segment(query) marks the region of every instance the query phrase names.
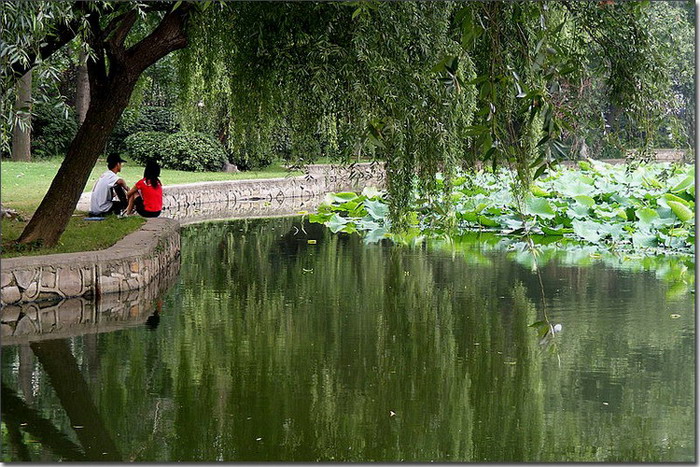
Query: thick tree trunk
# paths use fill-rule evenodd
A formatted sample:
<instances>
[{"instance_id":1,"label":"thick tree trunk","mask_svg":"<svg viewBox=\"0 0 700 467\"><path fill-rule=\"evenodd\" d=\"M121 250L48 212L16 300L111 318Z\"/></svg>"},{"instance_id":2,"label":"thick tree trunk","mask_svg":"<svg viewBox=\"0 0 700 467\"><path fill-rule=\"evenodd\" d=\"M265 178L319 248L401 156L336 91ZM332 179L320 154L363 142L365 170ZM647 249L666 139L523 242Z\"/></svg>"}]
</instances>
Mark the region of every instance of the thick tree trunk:
<instances>
[{"instance_id":1,"label":"thick tree trunk","mask_svg":"<svg viewBox=\"0 0 700 467\"><path fill-rule=\"evenodd\" d=\"M87 56L84 50L81 49L79 56L79 63L77 80L76 99L75 106L79 125L84 122L89 107L90 97L90 87L87 66Z\"/></svg>"},{"instance_id":2,"label":"thick tree trunk","mask_svg":"<svg viewBox=\"0 0 700 467\"><path fill-rule=\"evenodd\" d=\"M18 117L22 120L22 125L16 124L13 130L11 157L13 161L31 161L31 132L30 128L31 120L31 116L30 112L31 106L32 72L31 69L16 82L17 91L17 95L15 107L16 111L21 113L22 117Z\"/></svg>"},{"instance_id":3,"label":"thick tree trunk","mask_svg":"<svg viewBox=\"0 0 700 467\"><path fill-rule=\"evenodd\" d=\"M104 89L93 90L86 118L68 149L66 156L39 207L17 241L21 243L41 242L45 246L55 245L64 231L100 154L104 151L108 138L122 113L127 106L136 81L124 79L110 82Z\"/></svg>"}]
</instances>

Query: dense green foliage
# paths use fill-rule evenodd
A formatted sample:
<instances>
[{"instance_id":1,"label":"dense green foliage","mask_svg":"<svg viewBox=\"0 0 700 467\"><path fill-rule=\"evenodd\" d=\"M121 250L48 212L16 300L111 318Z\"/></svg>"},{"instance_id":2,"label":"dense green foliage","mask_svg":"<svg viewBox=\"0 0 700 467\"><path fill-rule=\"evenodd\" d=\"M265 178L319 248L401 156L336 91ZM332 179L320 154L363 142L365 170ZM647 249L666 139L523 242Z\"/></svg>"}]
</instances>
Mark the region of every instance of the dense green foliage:
<instances>
[{"instance_id":1,"label":"dense green foliage","mask_svg":"<svg viewBox=\"0 0 700 467\"><path fill-rule=\"evenodd\" d=\"M138 163L144 165L149 160L156 160L164 168L196 172L221 170L227 161L227 156L223 147L216 139L204 133L184 131L173 133L168 133L153 131L143 131L134 133L126 138L124 142L125 149L124 154Z\"/></svg>"},{"instance_id":2,"label":"dense green foliage","mask_svg":"<svg viewBox=\"0 0 700 467\"><path fill-rule=\"evenodd\" d=\"M69 145L75 136L78 126L75 119L75 112L69 107L58 106L47 103L43 103L35 106L33 113L32 130L32 156L36 158L42 158L63 157Z\"/></svg>"},{"instance_id":3,"label":"dense green foliage","mask_svg":"<svg viewBox=\"0 0 700 467\"><path fill-rule=\"evenodd\" d=\"M14 126L30 120L26 118L32 110L28 108L15 109L16 90L15 85L17 77L13 75L11 66L15 64L28 65L33 62L34 53L44 45L46 37L54 35L57 27L71 21L70 5L66 2L1 2L0 7L0 154L4 156L10 152L12 133ZM49 102L54 103L61 98L57 88L57 75L64 67L65 56L59 53L50 61L38 61L33 70L33 89L32 96L35 102Z\"/></svg>"},{"instance_id":4,"label":"dense green foliage","mask_svg":"<svg viewBox=\"0 0 700 467\"><path fill-rule=\"evenodd\" d=\"M113 131L105 151L108 154L121 154L128 149L126 140L129 136L139 132L154 132L173 133L179 130L179 125L175 114L172 108L167 107L147 106L137 106L139 107L126 109Z\"/></svg>"},{"instance_id":5,"label":"dense green foliage","mask_svg":"<svg viewBox=\"0 0 700 467\"><path fill-rule=\"evenodd\" d=\"M480 171L475 174L458 177L447 199L429 199L416 194L409 212L413 229L409 229L408 238L418 235L432 237L445 234L445 224L455 224L459 230L490 230L514 236L539 235L592 244L604 250L627 252L693 254L695 238L695 197L694 166L671 166L667 164L642 164L635 167L617 166L591 160L580 164L580 170L559 170L537 181L522 200L513 195L512 186L517 180L505 170L494 173ZM376 190L366 190L362 194L340 193L330 195L317 214L310 215L310 220L324 223L334 232L366 232L366 240L372 242L387 237L401 240L406 234L391 234L387 203ZM446 204L450 206L448 212L440 209ZM453 222L445 222L445 217L454 218Z\"/></svg>"},{"instance_id":6,"label":"dense green foliage","mask_svg":"<svg viewBox=\"0 0 700 467\"><path fill-rule=\"evenodd\" d=\"M163 167L180 170L200 172L205 171L220 171L227 160L226 154L220 143L214 138L208 135L196 132L182 131L167 136L163 141L160 150L160 162Z\"/></svg>"},{"instance_id":7,"label":"dense green foliage","mask_svg":"<svg viewBox=\"0 0 700 467\"><path fill-rule=\"evenodd\" d=\"M341 3L229 3L225 9L211 9L207 20L193 26L191 47L179 55L191 95L202 96L203 107L190 106L195 119L204 112L214 115L223 126L220 130L235 162L264 160L264 155L274 153L274 146L280 139L289 138L290 153L296 161L309 161L325 152L345 161L361 156L376 156L389 162L389 174L399 180L417 171L426 176L440 167L452 167L455 159L464 155L467 141L463 132L474 109L473 90L456 93L454 88L442 84L431 70L446 55L460 54L459 44L450 32L456 4L407 2L364 4L358 7ZM391 184L393 205L399 206L408 196L401 183ZM225 56L197 53L201 49L233 51ZM472 66L467 58L460 65L460 72L469 77Z\"/></svg>"},{"instance_id":8,"label":"dense green foliage","mask_svg":"<svg viewBox=\"0 0 700 467\"><path fill-rule=\"evenodd\" d=\"M383 2L342 4L317 3L275 4L238 3L207 11L208 20L191 27L193 46L179 55L182 87L180 109L186 126L215 134L231 152L233 161L244 167L264 164L280 154L301 162L329 154L346 161L362 155L387 161L389 203L397 225L404 221L397 209L409 202L409 182L417 175L424 193L437 193L433 174L442 170L448 185L454 168L484 161L517 169L520 191L556 161L592 149L597 154L625 157L627 148L647 148L656 142L683 146L689 137L678 132L680 113L689 118L691 106L675 97L678 87L691 88L692 63L687 54L674 59L670 48L681 41L685 46L692 31L692 8L687 5L652 5L647 2L504 2L438 3ZM681 34L669 37L665 28L674 18L682 23ZM219 54L200 54L200 50L232 50L224 59Z\"/></svg>"},{"instance_id":9,"label":"dense green foliage","mask_svg":"<svg viewBox=\"0 0 700 467\"><path fill-rule=\"evenodd\" d=\"M673 44L691 37L693 10L688 4L657 8L649 2L605 2L316 2L205 2L199 3L77 2L53 7L13 1L2 12L3 29L2 81L6 89L31 66L51 58L79 38L90 55L88 70L96 96L116 106L112 112L88 114L104 121L83 126L100 144L88 144L80 137L64 167L83 182L88 173L80 169L95 162L106 138L131 97L134 107L149 95L148 104L168 107L175 102L173 88L178 90L177 118L184 129L209 134L225 146L229 159L245 168L264 166L283 154L288 160L303 163L330 154L345 162L363 157L386 161L388 200L394 227L404 227L414 177L425 196L449 191L454 171L483 161L516 169L519 195L523 195L530 183L561 158L577 154L590 142L614 132L619 142L615 152L621 155L631 146L647 150L659 139L675 145L691 137L677 129L693 127L687 48L673 60ZM58 208L46 202L22 238L44 237L55 243L70 213L67 207L54 224L45 222ZM178 77L173 78L174 63L165 60L146 74L145 69L187 44L187 49L177 55ZM155 25L165 23L174 28L164 41ZM54 188L77 198L79 192L57 183ZM677 37L666 33L673 22L683 25ZM441 188L435 181L437 171L445 177Z\"/></svg>"},{"instance_id":10,"label":"dense green foliage","mask_svg":"<svg viewBox=\"0 0 700 467\"><path fill-rule=\"evenodd\" d=\"M163 162L162 152L162 146L168 135L167 133L152 131L140 131L132 134L125 138L123 143L124 149L121 153L126 157L141 165L145 165L148 160L155 160Z\"/></svg>"}]
</instances>

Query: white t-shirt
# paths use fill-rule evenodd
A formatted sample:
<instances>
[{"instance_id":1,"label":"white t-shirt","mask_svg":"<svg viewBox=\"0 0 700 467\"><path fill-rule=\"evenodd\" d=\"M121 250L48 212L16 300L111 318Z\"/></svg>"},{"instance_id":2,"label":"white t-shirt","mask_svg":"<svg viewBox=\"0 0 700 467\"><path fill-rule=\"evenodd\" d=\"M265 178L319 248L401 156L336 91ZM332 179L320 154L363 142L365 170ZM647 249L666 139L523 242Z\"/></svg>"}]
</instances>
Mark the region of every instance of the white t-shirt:
<instances>
[{"instance_id":1,"label":"white t-shirt","mask_svg":"<svg viewBox=\"0 0 700 467\"><path fill-rule=\"evenodd\" d=\"M104 213L110 210L112 206L112 201L113 195L111 189L119 179L116 173L110 170L105 171L97 181L92 191L91 198L90 211L94 213Z\"/></svg>"}]
</instances>

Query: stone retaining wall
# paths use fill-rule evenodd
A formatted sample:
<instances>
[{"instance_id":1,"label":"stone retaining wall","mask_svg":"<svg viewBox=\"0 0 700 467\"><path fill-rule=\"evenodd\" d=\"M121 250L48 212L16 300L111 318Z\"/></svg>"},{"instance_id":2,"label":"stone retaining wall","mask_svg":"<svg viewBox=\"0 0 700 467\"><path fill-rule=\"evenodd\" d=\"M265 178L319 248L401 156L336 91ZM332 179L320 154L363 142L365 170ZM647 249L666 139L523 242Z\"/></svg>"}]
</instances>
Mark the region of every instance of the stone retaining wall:
<instances>
[{"instance_id":1,"label":"stone retaining wall","mask_svg":"<svg viewBox=\"0 0 700 467\"><path fill-rule=\"evenodd\" d=\"M272 179L220 181L173 185L165 185L163 189L163 215L180 219L184 217L175 213L185 211L205 205L215 203L220 206L232 206L243 201L252 201L281 202L286 199L309 200L323 196L327 192L347 190L360 190L364 187L370 185L379 187L384 186L384 171L383 164L362 163L348 166L314 165L307 166L305 175ZM89 211L90 193L84 193L77 206L78 210Z\"/></svg>"},{"instance_id":2,"label":"stone retaining wall","mask_svg":"<svg viewBox=\"0 0 700 467\"><path fill-rule=\"evenodd\" d=\"M13 304L78 297L90 297L99 298L105 294L139 289L148 284L166 269L171 268L173 262L179 262L180 247L179 222L172 219L158 218L148 220L140 230L127 236L108 249L98 251L3 259L0 274L0 301L2 306Z\"/></svg>"},{"instance_id":3,"label":"stone retaining wall","mask_svg":"<svg viewBox=\"0 0 700 467\"><path fill-rule=\"evenodd\" d=\"M180 261L173 261L161 274L143 288L135 290L122 290L116 293L104 295L97 299L85 297L77 297L54 301L44 301L7 305L0 310L0 333L2 346L22 344L48 339L66 338L85 334L109 332L133 326L142 326L159 308L158 299L178 278Z\"/></svg>"}]
</instances>

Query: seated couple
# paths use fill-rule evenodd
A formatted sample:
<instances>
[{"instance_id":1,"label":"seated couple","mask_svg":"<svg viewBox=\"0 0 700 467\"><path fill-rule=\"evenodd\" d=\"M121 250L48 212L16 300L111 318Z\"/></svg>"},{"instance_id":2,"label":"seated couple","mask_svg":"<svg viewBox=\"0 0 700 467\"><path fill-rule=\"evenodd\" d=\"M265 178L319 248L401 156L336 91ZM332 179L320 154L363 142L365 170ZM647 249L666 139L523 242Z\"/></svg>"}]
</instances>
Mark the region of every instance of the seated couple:
<instances>
[{"instance_id":1,"label":"seated couple","mask_svg":"<svg viewBox=\"0 0 700 467\"><path fill-rule=\"evenodd\" d=\"M138 181L133 188L129 189L124 180L116 175L121 171L122 165L125 161L116 155L110 155L107 159L108 170L102 174L92 190L89 216L94 217L102 217L108 214L127 215L133 214L134 210L144 217L159 217L162 207L162 185L159 179L160 167L155 161L149 161L146 165L144 172L144 178Z\"/></svg>"}]
</instances>

